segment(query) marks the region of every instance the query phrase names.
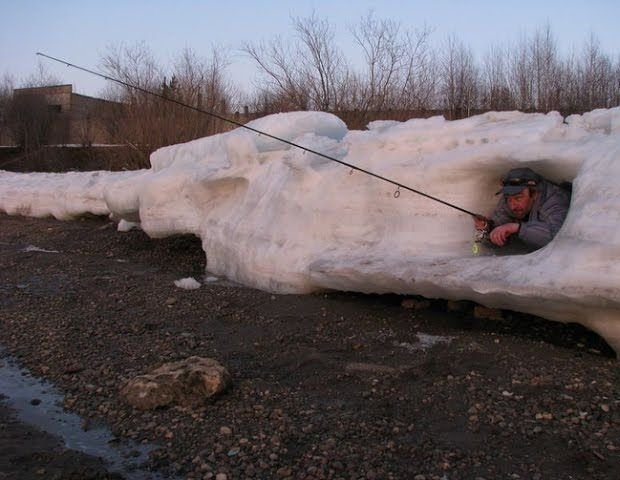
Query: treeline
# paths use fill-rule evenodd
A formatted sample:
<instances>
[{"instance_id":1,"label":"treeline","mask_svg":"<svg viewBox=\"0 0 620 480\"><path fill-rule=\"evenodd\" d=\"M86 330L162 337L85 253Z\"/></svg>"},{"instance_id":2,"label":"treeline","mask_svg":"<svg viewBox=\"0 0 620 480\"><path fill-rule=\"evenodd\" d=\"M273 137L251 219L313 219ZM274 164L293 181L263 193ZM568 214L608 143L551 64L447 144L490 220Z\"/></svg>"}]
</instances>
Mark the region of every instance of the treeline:
<instances>
[{"instance_id":1,"label":"treeline","mask_svg":"<svg viewBox=\"0 0 620 480\"><path fill-rule=\"evenodd\" d=\"M294 41L277 39L265 43L245 44L243 49L260 69L263 81L254 105L258 109L308 109L313 110L373 112L392 110L408 110L413 111L442 110L451 118L467 117L472 111L513 110L547 112L556 109L564 114L579 113L598 108L608 108L620 105L620 55L613 59L602 50L594 33L579 50L563 56L549 25L540 28L528 37L524 36L511 46L491 46L480 61L476 59L473 51L455 36L448 38L439 48L431 44L431 29L408 31L398 22L378 19L369 13L351 33L362 54L363 64L360 68L351 64L334 41L334 30L327 21L314 17L293 20Z\"/></svg>"},{"instance_id":2,"label":"treeline","mask_svg":"<svg viewBox=\"0 0 620 480\"><path fill-rule=\"evenodd\" d=\"M352 62L336 42L334 25L317 16L292 19L292 35L285 39L278 37L262 42L245 42L240 49L257 67L258 75L253 94L244 93L227 74L234 52L215 47L208 58L202 58L189 49L184 50L168 65L159 64L146 44L111 47L101 59L100 69L111 77L203 110L212 111L244 121L267 113L297 110L330 111L346 119L351 127L358 128L377 118L407 118L440 112L450 119L463 118L482 111L495 110L518 110L528 112L558 111L565 115L620 105L620 55L613 58L603 51L597 38L593 33L580 48L569 53L561 53L550 26L545 25L509 46L493 45L480 58L455 35L435 46L430 28L411 31L398 22L368 14L349 30L362 60ZM117 84L111 84L103 97L124 105L106 125L111 142L133 146L139 163L144 163L155 148L223 131L231 126L214 118ZM6 77L0 86L0 117L13 126L15 138L25 142L25 129L36 130L24 117L24 111L31 107L11 104L9 82ZM39 71L40 83L52 81Z\"/></svg>"}]
</instances>

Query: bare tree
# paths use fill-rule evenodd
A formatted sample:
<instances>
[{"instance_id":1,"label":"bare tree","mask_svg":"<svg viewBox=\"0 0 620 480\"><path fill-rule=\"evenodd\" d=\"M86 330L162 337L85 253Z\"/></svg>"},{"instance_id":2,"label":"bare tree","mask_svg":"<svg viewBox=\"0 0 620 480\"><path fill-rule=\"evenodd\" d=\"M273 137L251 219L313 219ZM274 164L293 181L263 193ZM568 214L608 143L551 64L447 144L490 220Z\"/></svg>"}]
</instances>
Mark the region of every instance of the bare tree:
<instances>
[{"instance_id":1,"label":"bare tree","mask_svg":"<svg viewBox=\"0 0 620 480\"><path fill-rule=\"evenodd\" d=\"M505 48L496 46L492 46L486 54L483 61L483 70L481 100L483 109L494 110L499 111L513 109L514 103L510 91L507 76L507 65Z\"/></svg>"},{"instance_id":2,"label":"bare tree","mask_svg":"<svg viewBox=\"0 0 620 480\"><path fill-rule=\"evenodd\" d=\"M452 35L447 41L440 63L441 93L442 102L451 119L469 116L472 109L476 107L479 81L477 68L474 62L472 51Z\"/></svg>"},{"instance_id":3,"label":"bare tree","mask_svg":"<svg viewBox=\"0 0 620 480\"><path fill-rule=\"evenodd\" d=\"M362 18L359 27L353 30L354 38L363 51L364 57L366 63L365 84L361 97L364 102L359 108L364 111L371 110L380 111L391 107L396 103L395 94L400 90L398 85L401 74L406 65L406 44L402 41L400 24L391 20L381 20L374 17L371 11L366 17Z\"/></svg>"},{"instance_id":4,"label":"bare tree","mask_svg":"<svg viewBox=\"0 0 620 480\"><path fill-rule=\"evenodd\" d=\"M111 76L124 82L148 90L155 90L160 86L164 76L161 68L155 59L149 47L144 43L137 43L133 45L109 45L106 52L100 62L102 70ZM150 97L132 88L115 83L109 87L106 95L110 100L123 101L132 104L138 104L150 101Z\"/></svg>"},{"instance_id":5,"label":"bare tree","mask_svg":"<svg viewBox=\"0 0 620 480\"><path fill-rule=\"evenodd\" d=\"M611 82L613 86L612 88L613 94L612 106L620 106L620 53L616 59L615 63L613 67L613 72Z\"/></svg>"},{"instance_id":6,"label":"bare tree","mask_svg":"<svg viewBox=\"0 0 620 480\"><path fill-rule=\"evenodd\" d=\"M421 110L432 108L432 103L436 94L437 63L429 43L431 31L427 26L412 33L406 31L405 52L405 66L399 96L401 100L402 108Z\"/></svg>"},{"instance_id":7,"label":"bare tree","mask_svg":"<svg viewBox=\"0 0 620 480\"><path fill-rule=\"evenodd\" d=\"M303 82L310 91L311 101L315 109L326 111L338 109L339 100L338 96L339 86L343 64L343 56L335 46L333 29L327 21L319 18L314 14L307 18L295 18L293 24L300 44L298 45L301 65L301 75Z\"/></svg>"},{"instance_id":8,"label":"bare tree","mask_svg":"<svg viewBox=\"0 0 620 480\"><path fill-rule=\"evenodd\" d=\"M5 72L0 81L0 143L9 142L12 140L8 126L8 113L15 84L15 78L7 72Z\"/></svg>"},{"instance_id":9,"label":"bare tree","mask_svg":"<svg viewBox=\"0 0 620 480\"><path fill-rule=\"evenodd\" d=\"M211 55L208 59L200 57L191 49L184 49L175 59L170 83L167 88L164 81L164 92L173 98L198 109L226 116L236 94L232 85L228 80L225 73L229 63L225 50L220 47L212 47ZM168 104L166 106L169 113L169 120L175 123L169 127L174 133L174 141L185 141L202 136L219 132L229 129L230 125L214 117Z\"/></svg>"},{"instance_id":10,"label":"bare tree","mask_svg":"<svg viewBox=\"0 0 620 480\"><path fill-rule=\"evenodd\" d=\"M52 116L45 98L42 94L32 93L24 93L14 97L11 102L7 114L9 127L15 140L20 147L27 153L38 150L47 143L48 137L52 124Z\"/></svg>"},{"instance_id":11,"label":"bare tree","mask_svg":"<svg viewBox=\"0 0 620 480\"><path fill-rule=\"evenodd\" d=\"M152 95L128 86L115 86L109 90L107 96L123 105L114 121L109 124L110 133L120 143L131 145L136 153L135 157L128 160L131 165L144 166L148 163L148 156L153 150L162 146L182 142L221 131L229 127L200 112L186 108L181 104L225 115L229 109L232 89L225 76L225 70L228 64L225 53L213 47L211 59L202 59L190 49L186 49L177 56L168 72L154 58L150 50L143 43L130 46L110 47L102 60L102 68L112 77L158 95ZM171 102L159 97L170 98Z\"/></svg>"},{"instance_id":12,"label":"bare tree","mask_svg":"<svg viewBox=\"0 0 620 480\"><path fill-rule=\"evenodd\" d=\"M608 108L614 105L614 101L620 86L615 83L615 74L611 59L601 52L599 39L592 33L584 47L578 68L581 90L581 97L583 101L583 108L586 110L591 110L595 108Z\"/></svg>"},{"instance_id":13,"label":"bare tree","mask_svg":"<svg viewBox=\"0 0 620 480\"><path fill-rule=\"evenodd\" d=\"M63 81L57 76L51 73L46 65L39 60L37 64L35 72L28 76L20 82L20 88L28 88L58 85Z\"/></svg>"},{"instance_id":14,"label":"bare tree","mask_svg":"<svg viewBox=\"0 0 620 480\"><path fill-rule=\"evenodd\" d=\"M267 43L261 42L257 44L245 43L241 49L255 62L262 77L263 84L258 86L259 95L264 101L269 100L273 105L262 104L265 111L273 110L307 110L309 105L309 96L305 90L299 70L296 63L297 60L290 45L284 42L281 37L277 37Z\"/></svg>"},{"instance_id":15,"label":"bare tree","mask_svg":"<svg viewBox=\"0 0 620 480\"><path fill-rule=\"evenodd\" d=\"M532 85L533 89L532 95L535 100L534 106L536 110L546 112L558 107L558 89L559 91L558 78L557 45L548 22L543 28L536 31L530 42L530 58L531 66L530 70L533 77Z\"/></svg>"},{"instance_id":16,"label":"bare tree","mask_svg":"<svg viewBox=\"0 0 620 480\"><path fill-rule=\"evenodd\" d=\"M573 51L564 59L559 62L558 71L558 76L561 88L559 104L556 108L564 114L567 115L581 112L582 101L580 97L580 90L581 90L576 57Z\"/></svg>"},{"instance_id":17,"label":"bare tree","mask_svg":"<svg viewBox=\"0 0 620 480\"><path fill-rule=\"evenodd\" d=\"M30 153L39 149L47 143L53 124L54 117L44 95L35 91L31 92L25 91L17 95L13 95L15 82L13 78L5 74L0 101L0 116L4 115L6 124L12 138L25 152ZM61 83L58 77L50 73L46 66L40 60L37 65L36 71L21 81L21 88L31 88L55 85Z\"/></svg>"},{"instance_id":18,"label":"bare tree","mask_svg":"<svg viewBox=\"0 0 620 480\"><path fill-rule=\"evenodd\" d=\"M223 113L229 110L229 105L236 95L236 91L226 76L226 70L230 63L227 56L227 52L221 47L213 46L209 60L199 57L192 49L186 48L175 58L172 75L177 81L177 92L183 102L196 107Z\"/></svg>"},{"instance_id":19,"label":"bare tree","mask_svg":"<svg viewBox=\"0 0 620 480\"><path fill-rule=\"evenodd\" d=\"M295 42L290 44L277 37L269 42L256 44L246 43L241 48L255 63L262 75L266 85L260 89L262 98L271 98L275 103L274 107L285 110L339 110L343 96L343 84L348 69L341 53L334 45L334 32L329 23L314 14L306 18L294 18L292 22L295 33Z\"/></svg>"}]
</instances>

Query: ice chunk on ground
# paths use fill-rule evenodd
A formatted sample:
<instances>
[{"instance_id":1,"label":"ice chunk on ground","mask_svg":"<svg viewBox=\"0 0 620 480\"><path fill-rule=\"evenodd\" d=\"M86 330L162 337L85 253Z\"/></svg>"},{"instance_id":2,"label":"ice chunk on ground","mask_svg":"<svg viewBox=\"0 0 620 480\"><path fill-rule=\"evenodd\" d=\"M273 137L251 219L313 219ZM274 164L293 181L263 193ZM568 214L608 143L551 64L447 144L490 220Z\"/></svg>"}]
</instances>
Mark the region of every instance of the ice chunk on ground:
<instances>
[{"instance_id":1,"label":"ice chunk on ground","mask_svg":"<svg viewBox=\"0 0 620 480\"><path fill-rule=\"evenodd\" d=\"M301 293L330 289L380 293L389 292L458 300L469 299L490 307L523 311L560 321L581 323L601 334L620 351L620 189L616 188L620 172L620 107L571 116L566 121L557 113L491 112L455 122L438 117L400 122L373 122L369 131L347 131L341 121L328 113L300 112L270 116L250 123L255 127L442 199L476 213L489 214L497 201L498 180L506 170L518 166L531 167L554 182L573 181L571 211L556 238L543 249L521 256L471 256L473 225L470 216L423 197L402 190L396 199L395 186L274 139L241 129L161 149L151 155L152 168L136 172L92 172L57 175L0 173L0 209L11 214L50 215L65 219L84 213L111 214L114 219L138 223L152 238L188 233L200 236L207 259L207 270L214 275L272 292Z\"/></svg>"},{"instance_id":2,"label":"ice chunk on ground","mask_svg":"<svg viewBox=\"0 0 620 480\"><path fill-rule=\"evenodd\" d=\"M60 253L60 252L56 250L52 250L44 249L33 245L29 245L23 249L24 252L32 252L51 253Z\"/></svg>"},{"instance_id":3,"label":"ice chunk on ground","mask_svg":"<svg viewBox=\"0 0 620 480\"><path fill-rule=\"evenodd\" d=\"M196 280L192 277L186 277L188 278L184 278L177 280L173 281L176 287L184 289L188 290L192 290L200 288L201 284Z\"/></svg>"}]
</instances>

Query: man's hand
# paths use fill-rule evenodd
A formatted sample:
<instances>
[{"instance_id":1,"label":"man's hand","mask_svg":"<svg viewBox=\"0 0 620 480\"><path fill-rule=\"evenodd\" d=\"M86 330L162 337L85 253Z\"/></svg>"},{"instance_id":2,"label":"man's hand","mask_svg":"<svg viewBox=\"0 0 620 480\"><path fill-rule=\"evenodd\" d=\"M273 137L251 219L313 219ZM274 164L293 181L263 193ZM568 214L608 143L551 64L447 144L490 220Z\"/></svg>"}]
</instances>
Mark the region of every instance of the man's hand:
<instances>
[{"instance_id":1,"label":"man's hand","mask_svg":"<svg viewBox=\"0 0 620 480\"><path fill-rule=\"evenodd\" d=\"M518 232L520 225L517 223L508 223L499 226L493 229L490 234L489 238L492 243L500 247L505 245L509 236Z\"/></svg>"},{"instance_id":2,"label":"man's hand","mask_svg":"<svg viewBox=\"0 0 620 480\"><path fill-rule=\"evenodd\" d=\"M488 225L488 219L482 216L475 216L474 219L475 229L478 230L484 230Z\"/></svg>"}]
</instances>

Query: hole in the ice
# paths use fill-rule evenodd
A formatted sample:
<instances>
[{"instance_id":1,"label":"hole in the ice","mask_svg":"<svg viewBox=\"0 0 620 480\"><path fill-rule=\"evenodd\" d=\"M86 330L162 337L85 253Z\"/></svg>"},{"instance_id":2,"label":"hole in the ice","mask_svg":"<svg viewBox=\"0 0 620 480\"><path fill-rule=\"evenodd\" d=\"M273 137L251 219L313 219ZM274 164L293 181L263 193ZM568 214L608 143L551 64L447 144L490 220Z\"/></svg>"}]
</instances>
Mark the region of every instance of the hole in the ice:
<instances>
[{"instance_id":1,"label":"hole in the ice","mask_svg":"<svg viewBox=\"0 0 620 480\"><path fill-rule=\"evenodd\" d=\"M561 229L569 214L572 201L574 177L564 178L540 168L536 169L521 165L506 170L495 193L498 197L496 205L488 215L489 221L484 231L477 230L472 251L476 255L522 255L538 250L551 242ZM538 175L532 180L529 175Z\"/></svg>"}]
</instances>

